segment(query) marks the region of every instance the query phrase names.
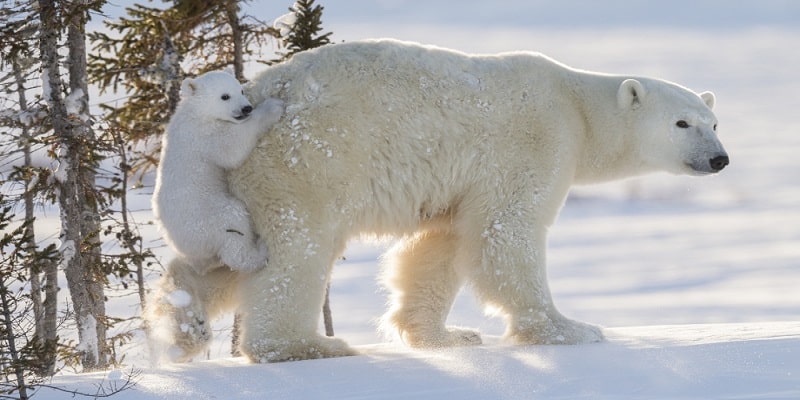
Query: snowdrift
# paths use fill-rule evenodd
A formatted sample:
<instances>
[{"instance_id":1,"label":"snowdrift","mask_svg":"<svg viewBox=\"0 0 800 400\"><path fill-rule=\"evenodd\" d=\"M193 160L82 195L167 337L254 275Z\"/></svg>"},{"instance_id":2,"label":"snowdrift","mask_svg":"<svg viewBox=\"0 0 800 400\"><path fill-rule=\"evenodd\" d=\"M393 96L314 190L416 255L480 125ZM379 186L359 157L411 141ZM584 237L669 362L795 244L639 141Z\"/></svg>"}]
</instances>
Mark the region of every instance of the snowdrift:
<instances>
[{"instance_id":1,"label":"snowdrift","mask_svg":"<svg viewBox=\"0 0 800 400\"><path fill-rule=\"evenodd\" d=\"M119 400L178 399L537 399L634 399L657 398L682 399L800 399L800 322L777 322L773 323L686 325L615 328L606 329L607 342L592 345L511 347L502 345L498 337L488 337L484 346L436 351L418 351L391 344L359 346L362 356L261 365L248 365L243 358L232 358L146 369L138 375L136 386L113 396ZM111 372L57 377L52 384L66 389L94 393L99 385L115 385L128 373ZM65 394L42 388L37 399L61 399Z\"/></svg>"}]
</instances>

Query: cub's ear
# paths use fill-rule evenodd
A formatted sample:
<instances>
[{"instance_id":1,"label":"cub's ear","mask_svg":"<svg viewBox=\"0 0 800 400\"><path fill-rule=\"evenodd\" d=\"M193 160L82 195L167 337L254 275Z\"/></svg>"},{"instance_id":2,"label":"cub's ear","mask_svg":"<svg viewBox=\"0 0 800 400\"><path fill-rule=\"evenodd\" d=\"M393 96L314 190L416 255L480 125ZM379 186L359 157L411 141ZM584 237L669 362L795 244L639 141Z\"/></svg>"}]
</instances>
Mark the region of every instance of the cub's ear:
<instances>
[{"instance_id":1,"label":"cub's ear","mask_svg":"<svg viewBox=\"0 0 800 400\"><path fill-rule=\"evenodd\" d=\"M701 92L700 96L705 103L709 108L709 109L713 109L715 105L715 94L709 91L707 91L702 93Z\"/></svg>"},{"instance_id":2,"label":"cub's ear","mask_svg":"<svg viewBox=\"0 0 800 400\"><path fill-rule=\"evenodd\" d=\"M184 98L191 96L196 92L197 88L197 84L193 78L187 78L182 81L180 93L181 97Z\"/></svg>"},{"instance_id":3,"label":"cub's ear","mask_svg":"<svg viewBox=\"0 0 800 400\"><path fill-rule=\"evenodd\" d=\"M618 104L620 108L638 108L646 94L644 87L637 79L626 79L621 84L618 90L617 97Z\"/></svg>"}]
</instances>

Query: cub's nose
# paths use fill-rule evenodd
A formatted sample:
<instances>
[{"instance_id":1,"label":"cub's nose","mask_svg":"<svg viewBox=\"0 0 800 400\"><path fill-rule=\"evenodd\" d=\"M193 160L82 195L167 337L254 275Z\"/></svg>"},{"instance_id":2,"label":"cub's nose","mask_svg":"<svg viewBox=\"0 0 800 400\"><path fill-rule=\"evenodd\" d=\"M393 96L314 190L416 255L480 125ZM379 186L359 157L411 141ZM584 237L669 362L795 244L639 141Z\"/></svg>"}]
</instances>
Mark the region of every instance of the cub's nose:
<instances>
[{"instance_id":1,"label":"cub's nose","mask_svg":"<svg viewBox=\"0 0 800 400\"><path fill-rule=\"evenodd\" d=\"M251 105L247 105L247 106L242 107L241 111L242 115L246 116L250 114L252 112L253 108Z\"/></svg>"},{"instance_id":2,"label":"cub's nose","mask_svg":"<svg viewBox=\"0 0 800 400\"><path fill-rule=\"evenodd\" d=\"M726 166L729 164L729 157L726 155L721 155L713 158L709 160L710 166L714 172L716 172L720 171Z\"/></svg>"}]
</instances>

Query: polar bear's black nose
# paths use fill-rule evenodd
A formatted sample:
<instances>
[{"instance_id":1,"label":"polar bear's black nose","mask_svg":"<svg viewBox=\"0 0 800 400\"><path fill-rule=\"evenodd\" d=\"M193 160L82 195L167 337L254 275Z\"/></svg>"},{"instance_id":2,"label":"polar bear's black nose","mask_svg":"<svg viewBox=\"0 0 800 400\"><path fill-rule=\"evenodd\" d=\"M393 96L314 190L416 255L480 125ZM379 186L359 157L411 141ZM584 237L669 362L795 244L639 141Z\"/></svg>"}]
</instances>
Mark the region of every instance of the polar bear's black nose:
<instances>
[{"instance_id":1,"label":"polar bear's black nose","mask_svg":"<svg viewBox=\"0 0 800 400\"><path fill-rule=\"evenodd\" d=\"M726 155L721 155L713 158L709 160L712 170L716 172L721 170L726 166L729 164L729 157Z\"/></svg>"},{"instance_id":2,"label":"polar bear's black nose","mask_svg":"<svg viewBox=\"0 0 800 400\"><path fill-rule=\"evenodd\" d=\"M252 112L253 108L252 106L248 105L243 107L242 107L241 111L242 115L246 116L250 114Z\"/></svg>"}]
</instances>

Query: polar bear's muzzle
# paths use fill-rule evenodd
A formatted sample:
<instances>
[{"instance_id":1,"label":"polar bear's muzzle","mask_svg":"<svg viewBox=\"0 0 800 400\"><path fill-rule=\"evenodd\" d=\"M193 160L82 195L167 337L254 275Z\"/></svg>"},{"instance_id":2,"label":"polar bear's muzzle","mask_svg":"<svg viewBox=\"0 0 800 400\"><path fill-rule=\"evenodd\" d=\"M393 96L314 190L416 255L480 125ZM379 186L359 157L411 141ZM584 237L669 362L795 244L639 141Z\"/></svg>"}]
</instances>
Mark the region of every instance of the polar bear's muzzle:
<instances>
[{"instance_id":1,"label":"polar bear's muzzle","mask_svg":"<svg viewBox=\"0 0 800 400\"><path fill-rule=\"evenodd\" d=\"M705 161L696 161L688 163L687 164L694 172L700 175L718 173L728 165L730 161L728 155L724 153L719 153Z\"/></svg>"},{"instance_id":2,"label":"polar bear's muzzle","mask_svg":"<svg viewBox=\"0 0 800 400\"><path fill-rule=\"evenodd\" d=\"M251 111L252 113L253 107L250 105L246 105L240 109L240 113L238 116L234 116L234 119L238 121L242 121L248 118L249 118Z\"/></svg>"},{"instance_id":3,"label":"polar bear's muzzle","mask_svg":"<svg viewBox=\"0 0 800 400\"><path fill-rule=\"evenodd\" d=\"M729 159L728 155L719 155L710 159L709 162L712 172L719 172L729 164Z\"/></svg>"}]
</instances>

